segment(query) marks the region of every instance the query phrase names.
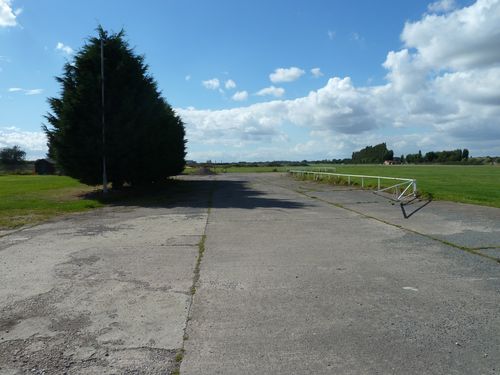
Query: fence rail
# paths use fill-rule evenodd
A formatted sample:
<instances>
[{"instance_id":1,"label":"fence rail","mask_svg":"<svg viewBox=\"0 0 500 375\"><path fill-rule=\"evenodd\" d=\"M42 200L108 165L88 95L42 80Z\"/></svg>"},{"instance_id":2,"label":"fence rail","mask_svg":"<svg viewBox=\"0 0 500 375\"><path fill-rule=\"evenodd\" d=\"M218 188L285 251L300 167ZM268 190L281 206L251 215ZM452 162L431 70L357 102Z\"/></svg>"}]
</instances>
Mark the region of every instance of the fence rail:
<instances>
[{"instance_id":1,"label":"fence rail","mask_svg":"<svg viewBox=\"0 0 500 375\"><path fill-rule=\"evenodd\" d=\"M414 179L380 176L364 175L349 174L337 173L321 172L306 170L289 170L290 174L299 176L312 175L316 178L321 178L322 176L329 177L338 177L347 179L347 184L350 186L354 179L359 179L361 182L361 187L365 188L365 180L369 179L373 180L377 180L377 189L373 193L392 193L395 200L402 202L408 199L416 197L417 191L417 181ZM382 187L382 180L395 181L400 181L390 186Z\"/></svg>"}]
</instances>

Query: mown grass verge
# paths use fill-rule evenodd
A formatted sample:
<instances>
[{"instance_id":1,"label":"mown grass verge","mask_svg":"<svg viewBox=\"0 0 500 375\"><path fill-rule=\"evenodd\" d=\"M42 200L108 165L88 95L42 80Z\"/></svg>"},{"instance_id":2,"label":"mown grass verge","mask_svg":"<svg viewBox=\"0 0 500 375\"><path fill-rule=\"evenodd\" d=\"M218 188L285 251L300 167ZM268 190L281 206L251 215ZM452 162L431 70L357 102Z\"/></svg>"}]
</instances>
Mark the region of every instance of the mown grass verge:
<instances>
[{"instance_id":1,"label":"mown grass verge","mask_svg":"<svg viewBox=\"0 0 500 375\"><path fill-rule=\"evenodd\" d=\"M101 202L96 199L88 199L83 196L97 189L93 187L88 187L69 177L59 176L15 175L2 175L0 179L0 229L11 229L25 225L34 224L60 214L83 211L102 206Z\"/></svg>"},{"instance_id":2,"label":"mown grass verge","mask_svg":"<svg viewBox=\"0 0 500 375\"><path fill-rule=\"evenodd\" d=\"M61 176L14 175L0 176L0 230L10 229L38 223L59 215L84 211L108 205L153 206L166 206L173 203L179 199L188 199L197 188L186 182L173 179L168 179L162 183L144 187L128 187L118 190L110 190L109 194L104 197L100 187L89 187L69 177Z\"/></svg>"}]
</instances>

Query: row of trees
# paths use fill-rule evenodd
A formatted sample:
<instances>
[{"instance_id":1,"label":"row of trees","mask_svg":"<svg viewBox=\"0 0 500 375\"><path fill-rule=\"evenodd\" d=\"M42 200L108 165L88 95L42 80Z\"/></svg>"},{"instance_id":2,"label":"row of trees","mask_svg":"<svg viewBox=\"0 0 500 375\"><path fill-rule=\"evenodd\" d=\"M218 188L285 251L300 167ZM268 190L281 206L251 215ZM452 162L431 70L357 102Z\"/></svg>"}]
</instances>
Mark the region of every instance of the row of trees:
<instances>
[{"instance_id":1,"label":"row of trees","mask_svg":"<svg viewBox=\"0 0 500 375\"><path fill-rule=\"evenodd\" d=\"M458 149L450 151L438 151L440 152L432 151L428 152L423 156L421 151L415 154L409 154L401 157L402 161L406 161L408 163L448 163L467 162L469 158L469 153L468 149Z\"/></svg>"},{"instance_id":2,"label":"row of trees","mask_svg":"<svg viewBox=\"0 0 500 375\"><path fill-rule=\"evenodd\" d=\"M125 39L123 31L111 34L99 27L97 37L90 38L71 63L65 64L63 76L56 78L61 87L61 96L49 99L51 111L46 117L48 124L42 127L48 138L49 155L64 173L90 185L96 185L102 182L104 158L109 182L116 188L126 183L137 185L153 183L181 172L185 165L185 129L182 121L162 96L144 61L144 57L136 54Z\"/></svg>"},{"instance_id":3,"label":"row of trees","mask_svg":"<svg viewBox=\"0 0 500 375\"><path fill-rule=\"evenodd\" d=\"M394 158L394 151L388 149L385 142L374 146L367 146L359 151L353 152L351 160L347 159L340 160L337 162L359 164L380 164L387 160L396 160L402 163L466 163L469 159L469 149L459 149L448 151L431 151L423 155L421 151L415 154L411 154L403 155L399 158Z\"/></svg>"}]
</instances>

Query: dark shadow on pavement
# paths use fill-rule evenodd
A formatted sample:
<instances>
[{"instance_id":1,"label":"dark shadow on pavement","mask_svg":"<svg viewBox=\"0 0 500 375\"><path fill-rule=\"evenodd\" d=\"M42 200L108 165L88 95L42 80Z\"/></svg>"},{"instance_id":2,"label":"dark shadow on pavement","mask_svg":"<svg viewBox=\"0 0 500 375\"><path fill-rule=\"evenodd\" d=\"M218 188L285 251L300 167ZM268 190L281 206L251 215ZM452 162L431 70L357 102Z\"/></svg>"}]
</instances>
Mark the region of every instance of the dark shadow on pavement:
<instances>
[{"instance_id":1,"label":"dark shadow on pavement","mask_svg":"<svg viewBox=\"0 0 500 375\"><path fill-rule=\"evenodd\" d=\"M264 193L250 187L248 182L243 180L218 180L210 178L202 179L172 179L160 184L136 188L128 187L118 190L110 190L107 196L103 196L102 191L85 195L86 199L95 199L104 204L114 206L136 206L154 208L183 207L193 208L199 207L256 209L255 208L285 208L295 209L305 207L306 205L292 200L269 198ZM215 200L213 194L218 194Z\"/></svg>"},{"instance_id":2,"label":"dark shadow on pavement","mask_svg":"<svg viewBox=\"0 0 500 375\"><path fill-rule=\"evenodd\" d=\"M429 201L426 201L411 212L409 213L407 213L407 211L405 207L407 207L411 204L411 205L415 204L413 201L412 203L408 204L400 203L400 206L403 213L404 218L407 219L408 219L416 213L432 202L432 200L427 200ZM419 201L420 204L423 201Z\"/></svg>"}]
</instances>

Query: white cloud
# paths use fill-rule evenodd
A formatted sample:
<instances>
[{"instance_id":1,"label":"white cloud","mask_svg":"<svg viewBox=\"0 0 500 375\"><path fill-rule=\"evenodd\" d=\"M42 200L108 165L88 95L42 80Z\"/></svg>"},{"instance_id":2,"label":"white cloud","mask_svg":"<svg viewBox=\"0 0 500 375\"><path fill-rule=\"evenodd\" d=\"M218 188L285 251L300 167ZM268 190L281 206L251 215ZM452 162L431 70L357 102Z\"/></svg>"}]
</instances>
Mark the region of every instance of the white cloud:
<instances>
[{"instance_id":1,"label":"white cloud","mask_svg":"<svg viewBox=\"0 0 500 375\"><path fill-rule=\"evenodd\" d=\"M320 69L321 68L312 68L310 71L313 76L313 77L318 78L322 76L323 76L323 74Z\"/></svg>"},{"instance_id":2,"label":"white cloud","mask_svg":"<svg viewBox=\"0 0 500 375\"><path fill-rule=\"evenodd\" d=\"M47 141L45 133L41 132L24 131L16 127L0 127L0 148L11 147L18 144L23 150L27 152L27 159L38 157L42 157L46 153L47 149L46 145Z\"/></svg>"},{"instance_id":3,"label":"white cloud","mask_svg":"<svg viewBox=\"0 0 500 375\"><path fill-rule=\"evenodd\" d=\"M62 42L58 42L55 48L56 50L61 52L69 56L73 54L74 52L74 50L70 47L66 45L65 46Z\"/></svg>"},{"instance_id":4,"label":"white cloud","mask_svg":"<svg viewBox=\"0 0 500 375\"><path fill-rule=\"evenodd\" d=\"M263 96L267 96L282 97L285 92L286 91L282 88L273 86L269 86L271 87L264 88L257 92L256 95Z\"/></svg>"},{"instance_id":5,"label":"white cloud","mask_svg":"<svg viewBox=\"0 0 500 375\"><path fill-rule=\"evenodd\" d=\"M457 7L456 6L455 0L441 0L432 3L428 5L428 11L433 13L448 12L453 10Z\"/></svg>"},{"instance_id":6,"label":"white cloud","mask_svg":"<svg viewBox=\"0 0 500 375\"><path fill-rule=\"evenodd\" d=\"M246 91L237 91L232 97L233 100L236 101L243 101L247 100L248 96L248 92Z\"/></svg>"},{"instance_id":7,"label":"white cloud","mask_svg":"<svg viewBox=\"0 0 500 375\"><path fill-rule=\"evenodd\" d=\"M21 13L22 9L12 10L12 4L11 0L0 0L0 27L12 27L17 25L17 16Z\"/></svg>"},{"instance_id":8,"label":"white cloud","mask_svg":"<svg viewBox=\"0 0 500 375\"><path fill-rule=\"evenodd\" d=\"M336 34L336 32L334 31L328 30L327 34L329 39L332 40L335 38Z\"/></svg>"},{"instance_id":9,"label":"white cloud","mask_svg":"<svg viewBox=\"0 0 500 375\"><path fill-rule=\"evenodd\" d=\"M185 78L186 81L190 81L191 79L191 75L186 75Z\"/></svg>"},{"instance_id":10,"label":"white cloud","mask_svg":"<svg viewBox=\"0 0 500 375\"><path fill-rule=\"evenodd\" d=\"M220 83L219 79L215 78L207 80L203 81L202 80L202 85L206 88L208 89L215 90L219 88L220 87Z\"/></svg>"},{"instance_id":11,"label":"white cloud","mask_svg":"<svg viewBox=\"0 0 500 375\"><path fill-rule=\"evenodd\" d=\"M44 90L42 89L25 89L17 87L13 87L8 89L8 92L14 93L19 92L19 93L23 93L26 95L37 95L43 93Z\"/></svg>"},{"instance_id":12,"label":"white cloud","mask_svg":"<svg viewBox=\"0 0 500 375\"><path fill-rule=\"evenodd\" d=\"M275 71L269 75L269 79L274 83L285 82L291 82L296 80L302 76L305 72L305 71L297 67L292 67L288 68L279 68L275 69Z\"/></svg>"},{"instance_id":13,"label":"white cloud","mask_svg":"<svg viewBox=\"0 0 500 375\"><path fill-rule=\"evenodd\" d=\"M225 88L229 90L229 89L233 89L236 88L236 84L234 80L230 79L225 82Z\"/></svg>"},{"instance_id":14,"label":"white cloud","mask_svg":"<svg viewBox=\"0 0 500 375\"><path fill-rule=\"evenodd\" d=\"M456 10L450 13L441 15L432 14L424 16L420 21L411 23L407 22L403 30L401 37L406 47L418 50L415 56L430 68L439 69L450 69L459 70L475 68L499 63L500 59L500 1L496 0L479 0L471 6Z\"/></svg>"},{"instance_id":15,"label":"white cloud","mask_svg":"<svg viewBox=\"0 0 500 375\"><path fill-rule=\"evenodd\" d=\"M37 95L43 93L43 89L29 89L25 91L25 94L28 95Z\"/></svg>"},{"instance_id":16,"label":"white cloud","mask_svg":"<svg viewBox=\"0 0 500 375\"><path fill-rule=\"evenodd\" d=\"M191 142L201 142L205 144L218 145L237 146L243 143L260 141L264 141L278 136L280 134L275 127L278 123L273 115L269 113L267 117L264 112L268 111L270 103L263 103L259 109L259 105L255 105L247 107L214 111L210 110L183 109L179 108L175 110L183 119L186 123L187 137Z\"/></svg>"}]
</instances>

